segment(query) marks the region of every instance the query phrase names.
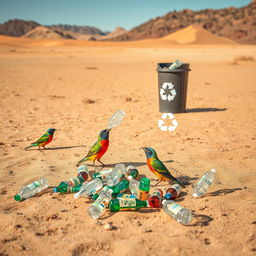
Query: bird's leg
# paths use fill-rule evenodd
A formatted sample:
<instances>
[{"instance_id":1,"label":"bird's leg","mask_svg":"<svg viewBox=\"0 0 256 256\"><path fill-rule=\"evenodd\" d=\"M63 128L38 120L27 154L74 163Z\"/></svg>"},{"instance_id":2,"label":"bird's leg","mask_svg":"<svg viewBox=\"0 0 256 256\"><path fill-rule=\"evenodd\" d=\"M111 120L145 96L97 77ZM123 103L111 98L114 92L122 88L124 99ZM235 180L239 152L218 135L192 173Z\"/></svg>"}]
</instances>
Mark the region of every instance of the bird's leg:
<instances>
[{"instance_id":1,"label":"bird's leg","mask_svg":"<svg viewBox=\"0 0 256 256\"><path fill-rule=\"evenodd\" d=\"M42 152L41 147L40 145L39 147L39 151Z\"/></svg>"},{"instance_id":2,"label":"bird's leg","mask_svg":"<svg viewBox=\"0 0 256 256\"><path fill-rule=\"evenodd\" d=\"M48 149L44 147L46 146L42 146L46 151Z\"/></svg>"},{"instance_id":3,"label":"bird's leg","mask_svg":"<svg viewBox=\"0 0 256 256\"><path fill-rule=\"evenodd\" d=\"M159 180L153 187L157 186L158 184L162 182L162 180Z\"/></svg>"},{"instance_id":4,"label":"bird's leg","mask_svg":"<svg viewBox=\"0 0 256 256\"><path fill-rule=\"evenodd\" d=\"M93 160L93 164L94 170L95 172L97 170L97 166L95 164L95 160Z\"/></svg>"},{"instance_id":5,"label":"bird's leg","mask_svg":"<svg viewBox=\"0 0 256 256\"><path fill-rule=\"evenodd\" d=\"M98 163L99 162L103 165L101 166L105 166L105 164L98 159Z\"/></svg>"}]
</instances>

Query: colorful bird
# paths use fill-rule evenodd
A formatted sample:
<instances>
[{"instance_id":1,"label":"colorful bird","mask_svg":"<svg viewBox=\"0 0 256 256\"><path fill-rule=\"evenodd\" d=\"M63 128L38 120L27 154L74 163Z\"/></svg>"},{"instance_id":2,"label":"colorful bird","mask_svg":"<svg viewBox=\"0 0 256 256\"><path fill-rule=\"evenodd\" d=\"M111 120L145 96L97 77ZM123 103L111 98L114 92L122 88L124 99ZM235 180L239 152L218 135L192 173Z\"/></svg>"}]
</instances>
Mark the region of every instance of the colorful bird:
<instances>
[{"instance_id":1,"label":"colorful bird","mask_svg":"<svg viewBox=\"0 0 256 256\"><path fill-rule=\"evenodd\" d=\"M144 150L147 158L147 164L150 170L156 175L159 180L159 181L156 185L160 183L162 181L167 181L171 180L174 182L179 184L183 186L175 177L173 177L164 164L158 159L156 151L152 148L148 147L143 147L142 149Z\"/></svg>"},{"instance_id":2,"label":"colorful bird","mask_svg":"<svg viewBox=\"0 0 256 256\"><path fill-rule=\"evenodd\" d=\"M104 162L103 164L100 160L107 150L109 145L109 133L111 129L106 129L101 131L98 137L98 141L93 145L85 157L77 163L77 166L79 166L82 162L90 160L93 161L93 165L95 166L95 162L96 160L102 164L104 167Z\"/></svg>"},{"instance_id":3,"label":"colorful bird","mask_svg":"<svg viewBox=\"0 0 256 256\"><path fill-rule=\"evenodd\" d=\"M48 129L46 133L40 137L37 141L34 142L29 146L24 149L27 150L29 148L37 146L39 147L39 149L40 151L42 146L45 150L46 149L45 146L46 145L50 143L52 141L54 132L57 130L55 129L52 128Z\"/></svg>"}]
</instances>

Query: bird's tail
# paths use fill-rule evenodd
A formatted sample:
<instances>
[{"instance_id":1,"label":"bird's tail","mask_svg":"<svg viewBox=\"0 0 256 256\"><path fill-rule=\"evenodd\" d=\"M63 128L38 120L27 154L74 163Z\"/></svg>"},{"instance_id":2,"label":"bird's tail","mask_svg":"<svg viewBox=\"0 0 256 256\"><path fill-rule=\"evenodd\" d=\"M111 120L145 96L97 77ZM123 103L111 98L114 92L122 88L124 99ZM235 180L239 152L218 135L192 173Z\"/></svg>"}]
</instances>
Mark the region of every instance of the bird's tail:
<instances>
[{"instance_id":1,"label":"bird's tail","mask_svg":"<svg viewBox=\"0 0 256 256\"><path fill-rule=\"evenodd\" d=\"M78 166L83 162L89 160L88 157L86 157L82 159L75 165Z\"/></svg>"},{"instance_id":2,"label":"bird's tail","mask_svg":"<svg viewBox=\"0 0 256 256\"><path fill-rule=\"evenodd\" d=\"M33 142L31 145L23 149L25 150L29 149L29 148L37 146L37 144L33 144Z\"/></svg>"}]
</instances>

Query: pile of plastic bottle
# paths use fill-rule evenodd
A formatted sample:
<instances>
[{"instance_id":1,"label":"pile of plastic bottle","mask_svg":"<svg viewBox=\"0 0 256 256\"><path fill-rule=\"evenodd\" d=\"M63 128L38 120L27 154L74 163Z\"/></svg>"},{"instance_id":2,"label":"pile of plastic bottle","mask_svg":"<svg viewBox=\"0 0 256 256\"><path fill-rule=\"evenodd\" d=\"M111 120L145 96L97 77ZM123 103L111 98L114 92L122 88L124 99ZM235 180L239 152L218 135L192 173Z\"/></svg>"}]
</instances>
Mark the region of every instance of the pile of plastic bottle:
<instances>
[{"instance_id":1,"label":"pile of plastic bottle","mask_svg":"<svg viewBox=\"0 0 256 256\"><path fill-rule=\"evenodd\" d=\"M188 209L175 202L175 199L178 198L182 188L179 184L174 184L167 189L164 194L161 189L155 189L150 195L150 179L143 177L139 179L138 171L134 166L129 166L126 168L124 164L118 164L112 169L105 169L99 172L94 172L91 178L90 177L88 167L85 165L81 165L78 169L77 177L72 178L66 181L62 181L58 186L53 189L54 192L62 194L67 193L74 193L74 199L78 199L80 197L90 198L93 202L88 209L88 214L91 218L96 219L100 218L108 209L110 212L129 211L135 211L146 207L157 208L162 207L164 211L178 222L187 225L192 221L192 212ZM47 188L48 184L45 178L42 178L30 184L21 189L20 193L14 196L15 201L21 201L33 196L38 193ZM193 196L196 197L201 197L212 183L215 176L215 170L208 171L204 175L195 186Z\"/></svg>"}]
</instances>

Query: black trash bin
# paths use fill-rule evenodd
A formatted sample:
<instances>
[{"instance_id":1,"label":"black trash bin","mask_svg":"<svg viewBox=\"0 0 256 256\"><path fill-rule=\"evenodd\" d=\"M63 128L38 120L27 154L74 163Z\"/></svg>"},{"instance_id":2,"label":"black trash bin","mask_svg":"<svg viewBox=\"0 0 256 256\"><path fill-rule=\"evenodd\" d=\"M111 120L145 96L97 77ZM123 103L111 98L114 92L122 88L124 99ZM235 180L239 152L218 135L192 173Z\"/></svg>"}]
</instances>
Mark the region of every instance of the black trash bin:
<instances>
[{"instance_id":1,"label":"black trash bin","mask_svg":"<svg viewBox=\"0 0 256 256\"><path fill-rule=\"evenodd\" d=\"M159 108L160 112L165 113L180 113L186 111L186 100L187 94L188 78L188 74L190 70L189 65L191 64L185 63L176 70L170 70L169 67L172 63L157 63L158 79L158 84L159 104Z\"/></svg>"}]
</instances>

